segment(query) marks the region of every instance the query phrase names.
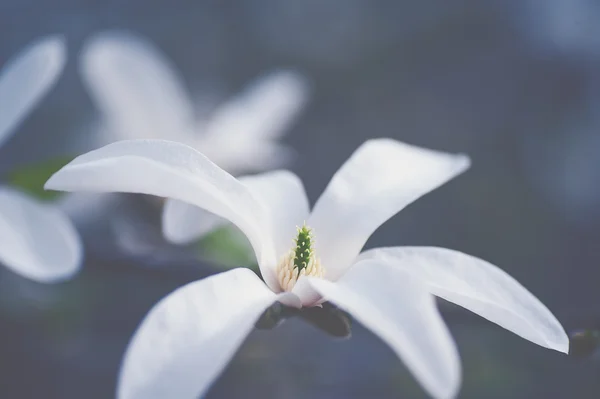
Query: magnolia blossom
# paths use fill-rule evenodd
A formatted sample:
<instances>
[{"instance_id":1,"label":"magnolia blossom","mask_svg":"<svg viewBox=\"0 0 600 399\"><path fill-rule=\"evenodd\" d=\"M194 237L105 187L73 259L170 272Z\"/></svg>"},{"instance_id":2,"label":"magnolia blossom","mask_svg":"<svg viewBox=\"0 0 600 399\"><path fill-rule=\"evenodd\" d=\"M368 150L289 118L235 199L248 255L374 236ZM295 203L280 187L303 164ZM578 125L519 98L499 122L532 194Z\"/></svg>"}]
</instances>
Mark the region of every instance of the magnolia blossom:
<instances>
[{"instance_id":1,"label":"magnolia blossom","mask_svg":"<svg viewBox=\"0 0 600 399\"><path fill-rule=\"evenodd\" d=\"M0 186L0 262L21 275L40 282L51 282L68 278L78 270L82 257L82 250L79 238L68 218L52 205L41 203L18 191L5 186ZM13 59L6 63L0 71L0 144L4 143L27 114L51 88L58 78L65 64L66 54L64 39L58 36L50 36L35 42Z\"/></svg>"},{"instance_id":2,"label":"magnolia blossom","mask_svg":"<svg viewBox=\"0 0 600 399\"><path fill-rule=\"evenodd\" d=\"M264 282L249 269L239 268L185 285L160 301L149 313L135 334L126 352L118 386L118 398L194 398L205 392L219 375L262 313L276 301L292 307L314 306L328 300L348 312L387 343L404 362L428 392L436 398L454 397L460 385L460 362L455 344L436 307L433 294L464 307L537 344L563 352L568 352L568 339L560 324L546 307L515 280L498 268L482 260L453 250L429 247L399 247L374 249L359 253L369 236L384 222L413 201L462 172L469 166L469 158L419 148L388 139L377 139L364 143L337 172L311 211L301 180L289 171L276 171L237 180L194 149L183 144L158 140L137 140L118 142L80 156L50 178L45 188L66 191L109 191L142 193L177 199L204 209L233 223L246 235L255 253Z\"/></svg>"},{"instance_id":3,"label":"magnolia blossom","mask_svg":"<svg viewBox=\"0 0 600 399\"><path fill-rule=\"evenodd\" d=\"M102 113L103 144L124 139L168 139L184 143L200 150L222 168L233 174L248 171L258 171L272 168L287 162L291 154L290 149L277 142L306 103L308 91L307 83L303 77L292 71L280 70L264 75L248 86L244 91L215 109L208 118L200 118L188 93L178 73L168 60L151 44L131 34L119 32L107 32L94 37L87 43L82 54L80 66L81 74L92 98Z\"/></svg>"}]
</instances>

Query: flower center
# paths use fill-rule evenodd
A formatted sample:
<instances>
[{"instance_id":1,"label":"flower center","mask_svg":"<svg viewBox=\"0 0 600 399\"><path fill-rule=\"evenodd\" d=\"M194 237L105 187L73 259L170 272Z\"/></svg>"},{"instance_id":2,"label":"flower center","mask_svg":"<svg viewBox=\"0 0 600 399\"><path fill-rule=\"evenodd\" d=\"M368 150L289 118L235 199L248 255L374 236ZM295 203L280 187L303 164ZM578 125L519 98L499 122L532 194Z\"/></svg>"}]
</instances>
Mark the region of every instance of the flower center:
<instances>
[{"instance_id":1,"label":"flower center","mask_svg":"<svg viewBox=\"0 0 600 399\"><path fill-rule=\"evenodd\" d=\"M321 265L320 260L316 257L314 249L314 241L311 230L305 225L301 228L298 228L297 235L294 240L295 246L283 255L277 267L277 275L281 288L286 291L291 291L296 283L299 277L304 275L308 276L323 277L325 270Z\"/></svg>"}]
</instances>

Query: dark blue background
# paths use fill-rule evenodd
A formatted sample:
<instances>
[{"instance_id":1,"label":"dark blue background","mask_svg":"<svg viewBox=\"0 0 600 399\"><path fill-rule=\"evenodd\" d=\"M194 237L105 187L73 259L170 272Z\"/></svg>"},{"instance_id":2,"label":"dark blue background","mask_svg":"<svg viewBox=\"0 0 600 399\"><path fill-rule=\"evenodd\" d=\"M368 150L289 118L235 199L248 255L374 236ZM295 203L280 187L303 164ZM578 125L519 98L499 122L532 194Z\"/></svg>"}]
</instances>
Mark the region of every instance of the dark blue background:
<instances>
[{"instance_id":1,"label":"dark blue background","mask_svg":"<svg viewBox=\"0 0 600 399\"><path fill-rule=\"evenodd\" d=\"M0 0L0 64L40 35L65 33L71 58L58 85L0 152L0 173L67 151L95 115L77 75L77 55L83 41L94 33L110 28L127 29L145 36L158 45L178 66L193 93L212 92L225 99L266 69L284 66L300 69L314 84L311 102L285 139L301 155L290 168L302 178L313 203L332 175L355 148L367 138L385 136L436 149L471 154L474 167L464 175L422 199L380 228L367 246L415 244L445 246L482 257L503 268L537 295L568 329L592 325L600 319L600 252L598 245L600 229L600 51L600 7L592 0L453 1L435 0L409 1L182 1ZM133 330L152 304L176 287L219 270L217 266L200 264L181 251L153 257L128 257L111 248L109 240L97 231L86 236L90 249L84 270L74 281L49 287L26 281L4 269L0 269L0 398L107 398L113 396L120 359ZM295 318L274 331L257 331L252 334L207 397L350 398L424 397L423 393L393 353L377 338L355 323L351 340L337 341ZM597 398L600 394L600 366L593 358L577 359L540 348L462 310L444 306L444 314L458 343L464 368L461 398ZM158 215L147 212L155 226Z\"/></svg>"}]
</instances>

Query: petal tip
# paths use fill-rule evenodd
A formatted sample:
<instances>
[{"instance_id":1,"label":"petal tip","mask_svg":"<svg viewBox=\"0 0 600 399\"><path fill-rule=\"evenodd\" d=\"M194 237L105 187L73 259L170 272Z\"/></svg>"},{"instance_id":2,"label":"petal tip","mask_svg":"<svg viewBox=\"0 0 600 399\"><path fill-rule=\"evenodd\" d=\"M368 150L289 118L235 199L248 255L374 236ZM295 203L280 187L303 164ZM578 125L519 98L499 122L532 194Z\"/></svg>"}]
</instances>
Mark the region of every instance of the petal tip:
<instances>
[{"instance_id":1,"label":"petal tip","mask_svg":"<svg viewBox=\"0 0 600 399\"><path fill-rule=\"evenodd\" d=\"M66 39L63 34L52 34L54 35L47 36L34 43L33 46L36 50L34 51L39 51L39 55L44 58L48 65L48 69L52 75L57 75L63 69L67 59L67 48Z\"/></svg>"},{"instance_id":2,"label":"petal tip","mask_svg":"<svg viewBox=\"0 0 600 399\"><path fill-rule=\"evenodd\" d=\"M471 167L472 163L472 161L468 154L462 153L460 153L456 155L458 162L462 171L465 171Z\"/></svg>"},{"instance_id":3,"label":"petal tip","mask_svg":"<svg viewBox=\"0 0 600 399\"><path fill-rule=\"evenodd\" d=\"M49 53L55 55L59 55L57 56L63 55L66 50L66 38L64 34L56 33L57 34L52 34L45 37L39 40L38 45L39 45L47 49Z\"/></svg>"},{"instance_id":4,"label":"petal tip","mask_svg":"<svg viewBox=\"0 0 600 399\"><path fill-rule=\"evenodd\" d=\"M559 352L569 355L570 349L570 340L566 332L562 331L560 335L557 340L553 342L549 342L549 343L548 347Z\"/></svg>"},{"instance_id":5,"label":"petal tip","mask_svg":"<svg viewBox=\"0 0 600 399\"><path fill-rule=\"evenodd\" d=\"M44 184L43 188L46 190L60 191L59 184L57 184L58 177L60 176L59 174L62 170L64 167L50 176L50 177Z\"/></svg>"},{"instance_id":6,"label":"petal tip","mask_svg":"<svg viewBox=\"0 0 600 399\"><path fill-rule=\"evenodd\" d=\"M449 158L449 163L453 164L455 172L454 177L460 175L470 169L472 163L471 159L467 154L463 153L459 153L457 154L448 154Z\"/></svg>"}]
</instances>

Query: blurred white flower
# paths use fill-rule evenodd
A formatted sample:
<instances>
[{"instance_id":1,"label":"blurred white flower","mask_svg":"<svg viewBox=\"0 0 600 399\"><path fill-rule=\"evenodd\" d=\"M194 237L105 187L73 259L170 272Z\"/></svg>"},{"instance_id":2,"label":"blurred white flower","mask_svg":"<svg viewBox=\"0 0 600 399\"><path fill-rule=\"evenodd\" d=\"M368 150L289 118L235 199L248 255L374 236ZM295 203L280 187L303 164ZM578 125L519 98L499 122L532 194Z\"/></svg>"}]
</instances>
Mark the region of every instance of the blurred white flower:
<instances>
[{"instance_id":1,"label":"blurred white flower","mask_svg":"<svg viewBox=\"0 0 600 399\"><path fill-rule=\"evenodd\" d=\"M568 353L568 339L561 325L546 307L520 284L500 269L482 260L449 249L426 247L399 247L375 249L360 253L369 236L383 223L413 201L467 169L470 162L465 155L453 155L419 148L388 139L369 140L357 150L335 175L311 212L303 186L298 177L287 171L275 171L237 180L194 149L182 144L160 140L134 140L115 143L78 157L49 179L45 188L65 191L132 192L173 198L200 207L233 223L247 236L254 250L264 282L248 269L234 269L182 287L161 301L150 311L132 339L124 359L118 387L118 398L195 398L205 392L222 371L263 312L276 301L295 307L311 306L330 301L351 314L390 346L429 393L436 398L455 397L460 385L460 362L456 347L435 305L433 294L466 308L536 344Z\"/></svg>"},{"instance_id":2,"label":"blurred white flower","mask_svg":"<svg viewBox=\"0 0 600 399\"><path fill-rule=\"evenodd\" d=\"M2 186L0 190L0 261L16 273L39 282L52 282L62 280L72 276L79 268L82 258L82 248L77 234L68 218L61 213L55 206L39 202L18 191ZM49 36L35 42L6 64L0 71L0 145L6 141L17 126L55 83L63 69L66 59L66 46L63 38L59 36Z\"/></svg>"},{"instance_id":3,"label":"blurred white flower","mask_svg":"<svg viewBox=\"0 0 600 399\"><path fill-rule=\"evenodd\" d=\"M266 170L286 163L290 157L290 149L277 142L291 124L306 103L308 92L307 82L301 75L288 70L280 70L264 75L248 86L244 91L223 104L214 111L208 120L200 120L194 111L194 105L175 69L155 47L140 38L126 33L111 32L98 35L91 39L85 47L81 57L81 74L89 92L102 114L102 144L127 139L166 139L181 142L201 151L222 168L233 174L242 172Z\"/></svg>"}]
</instances>

